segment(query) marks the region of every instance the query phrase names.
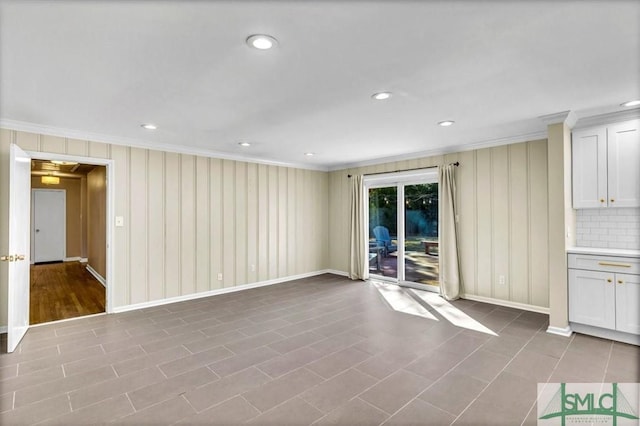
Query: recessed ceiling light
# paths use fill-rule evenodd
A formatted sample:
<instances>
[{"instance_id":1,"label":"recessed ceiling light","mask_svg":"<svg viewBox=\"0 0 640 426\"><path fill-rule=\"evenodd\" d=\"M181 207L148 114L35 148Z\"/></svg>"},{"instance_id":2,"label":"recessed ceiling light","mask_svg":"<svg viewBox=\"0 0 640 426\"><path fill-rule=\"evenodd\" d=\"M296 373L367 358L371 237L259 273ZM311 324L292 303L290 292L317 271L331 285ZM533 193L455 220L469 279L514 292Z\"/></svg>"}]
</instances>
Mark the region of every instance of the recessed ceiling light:
<instances>
[{"instance_id":1,"label":"recessed ceiling light","mask_svg":"<svg viewBox=\"0 0 640 426\"><path fill-rule=\"evenodd\" d=\"M455 121L448 120L444 121L438 122L438 125L445 127L446 127L450 126L454 124L454 122Z\"/></svg>"},{"instance_id":2,"label":"recessed ceiling light","mask_svg":"<svg viewBox=\"0 0 640 426\"><path fill-rule=\"evenodd\" d=\"M385 100L390 98L392 94L390 93L392 92L380 92L373 94L371 97L376 100Z\"/></svg>"},{"instance_id":3,"label":"recessed ceiling light","mask_svg":"<svg viewBox=\"0 0 640 426\"><path fill-rule=\"evenodd\" d=\"M148 130L156 130L157 128L158 127L154 124L150 123L144 123L140 125L142 126L141 127Z\"/></svg>"},{"instance_id":4,"label":"recessed ceiling light","mask_svg":"<svg viewBox=\"0 0 640 426\"><path fill-rule=\"evenodd\" d=\"M632 100L621 104L620 106L627 107L637 106L640 105L640 100Z\"/></svg>"},{"instance_id":5,"label":"recessed ceiling light","mask_svg":"<svg viewBox=\"0 0 640 426\"><path fill-rule=\"evenodd\" d=\"M278 42L275 38L269 35L263 34L255 34L247 37L246 43L251 47L261 50L267 50L272 48L276 46Z\"/></svg>"},{"instance_id":6,"label":"recessed ceiling light","mask_svg":"<svg viewBox=\"0 0 640 426\"><path fill-rule=\"evenodd\" d=\"M243 147L248 147L252 145L248 142L240 142L237 144Z\"/></svg>"},{"instance_id":7,"label":"recessed ceiling light","mask_svg":"<svg viewBox=\"0 0 640 426\"><path fill-rule=\"evenodd\" d=\"M308 157L313 156L316 155L312 152L307 152L303 154L306 156L310 156Z\"/></svg>"}]
</instances>

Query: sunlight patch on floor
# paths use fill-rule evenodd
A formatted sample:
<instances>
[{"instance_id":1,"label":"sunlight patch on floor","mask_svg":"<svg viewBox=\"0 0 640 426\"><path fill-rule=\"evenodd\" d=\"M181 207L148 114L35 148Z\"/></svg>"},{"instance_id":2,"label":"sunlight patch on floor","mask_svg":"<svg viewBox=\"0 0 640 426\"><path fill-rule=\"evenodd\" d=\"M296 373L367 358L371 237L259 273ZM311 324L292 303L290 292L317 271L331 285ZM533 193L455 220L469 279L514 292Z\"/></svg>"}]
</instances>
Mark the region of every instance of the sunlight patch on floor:
<instances>
[{"instance_id":1,"label":"sunlight patch on floor","mask_svg":"<svg viewBox=\"0 0 640 426\"><path fill-rule=\"evenodd\" d=\"M454 306L439 295L440 294L413 289L407 289L407 291L411 291L422 300L434 309L447 320L455 326L472 330L496 336L499 336L497 334L468 315Z\"/></svg>"},{"instance_id":2,"label":"sunlight patch on floor","mask_svg":"<svg viewBox=\"0 0 640 426\"><path fill-rule=\"evenodd\" d=\"M419 303L408 294L406 293L404 289L394 284L389 284L380 282L372 281L372 283L387 302L393 309L399 312L422 317L433 320L438 321L438 319Z\"/></svg>"}]
</instances>

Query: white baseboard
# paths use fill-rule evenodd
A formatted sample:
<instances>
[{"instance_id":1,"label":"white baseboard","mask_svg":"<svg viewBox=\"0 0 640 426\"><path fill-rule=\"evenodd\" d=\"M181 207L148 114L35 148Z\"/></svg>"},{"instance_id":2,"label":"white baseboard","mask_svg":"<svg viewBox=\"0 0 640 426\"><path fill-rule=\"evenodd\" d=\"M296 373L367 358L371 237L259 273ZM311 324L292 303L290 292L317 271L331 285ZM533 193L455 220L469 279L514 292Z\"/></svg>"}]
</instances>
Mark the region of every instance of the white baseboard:
<instances>
[{"instance_id":1,"label":"white baseboard","mask_svg":"<svg viewBox=\"0 0 640 426\"><path fill-rule=\"evenodd\" d=\"M480 296L469 294L462 294L460 297L464 299L481 302L507 307L523 310L549 315L549 308L548 308L516 302Z\"/></svg>"},{"instance_id":2,"label":"white baseboard","mask_svg":"<svg viewBox=\"0 0 640 426\"><path fill-rule=\"evenodd\" d=\"M328 269L324 271L324 273L328 273L340 276L347 277L350 275L346 272L337 270L329 269Z\"/></svg>"},{"instance_id":3,"label":"white baseboard","mask_svg":"<svg viewBox=\"0 0 640 426\"><path fill-rule=\"evenodd\" d=\"M558 327L549 326L547 329L547 333L553 334L565 337L569 337L571 336L573 331L572 331L571 327L568 326L564 328Z\"/></svg>"},{"instance_id":4,"label":"white baseboard","mask_svg":"<svg viewBox=\"0 0 640 426\"><path fill-rule=\"evenodd\" d=\"M335 272L331 270L321 270L308 273L252 283L238 286L223 288L197 293L145 302L134 304L115 307L112 310L113 313L118 313L141 309L179 302L198 299L218 295L246 290L261 287L278 284L299 279L311 277L329 273L337 275L341 275L344 273Z\"/></svg>"},{"instance_id":5,"label":"white baseboard","mask_svg":"<svg viewBox=\"0 0 640 426\"><path fill-rule=\"evenodd\" d=\"M97 272L89 265L87 263L86 267L87 271L93 275L105 288L106 286L106 281L104 277L103 277Z\"/></svg>"},{"instance_id":6,"label":"white baseboard","mask_svg":"<svg viewBox=\"0 0 640 426\"><path fill-rule=\"evenodd\" d=\"M638 335L622 332L615 330L606 329L572 322L570 325L571 329L575 332L594 336L640 346L640 335Z\"/></svg>"},{"instance_id":7,"label":"white baseboard","mask_svg":"<svg viewBox=\"0 0 640 426\"><path fill-rule=\"evenodd\" d=\"M83 263L87 263L88 261L88 259L87 258L77 257L69 257L63 259L63 262L70 262L77 261Z\"/></svg>"}]
</instances>

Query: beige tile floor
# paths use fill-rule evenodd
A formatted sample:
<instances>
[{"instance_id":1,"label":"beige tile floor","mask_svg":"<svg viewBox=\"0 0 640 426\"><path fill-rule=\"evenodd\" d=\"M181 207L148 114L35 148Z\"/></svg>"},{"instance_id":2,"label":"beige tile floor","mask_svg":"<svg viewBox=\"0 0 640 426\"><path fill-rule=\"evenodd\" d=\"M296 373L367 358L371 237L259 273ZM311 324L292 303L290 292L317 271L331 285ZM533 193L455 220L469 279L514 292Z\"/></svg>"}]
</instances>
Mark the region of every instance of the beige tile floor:
<instances>
[{"instance_id":1,"label":"beige tile floor","mask_svg":"<svg viewBox=\"0 0 640 426\"><path fill-rule=\"evenodd\" d=\"M433 318L395 312L371 283L354 282L330 274L283 284L119 314L98 316L31 328L16 353L0 355L0 425L41 424L207 424L306 425L310 424L377 425L423 424L430 425L535 424L537 382L640 382L640 348L581 335L565 338L546 334L547 316L460 299L452 305L494 332L496 336L453 325L429 305L424 305Z\"/></svg>"}]
</instances>

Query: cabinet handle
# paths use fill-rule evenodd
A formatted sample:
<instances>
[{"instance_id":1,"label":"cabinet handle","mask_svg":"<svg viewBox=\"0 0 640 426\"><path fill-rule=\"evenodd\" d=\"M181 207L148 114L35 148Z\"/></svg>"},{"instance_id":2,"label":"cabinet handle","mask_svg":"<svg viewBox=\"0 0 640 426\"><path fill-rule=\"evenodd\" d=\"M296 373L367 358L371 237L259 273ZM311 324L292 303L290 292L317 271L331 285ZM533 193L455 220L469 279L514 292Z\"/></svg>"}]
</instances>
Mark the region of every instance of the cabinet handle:
<instances>
[{"instance_id":1,"label":"cabinet handle","mask_svg":"<svg viewBox=\"0 0 640 426\"><path fill-rule=\"evenodd\" d=\"M612 281L611 277L610 279L609 277L607 280L608 283L611 283Z\"/></svg>"},{"instance_id":2,"label":"cabinet handle","mask_svg":"<svg viewBox=\"0 0 640 426\"><path fill-rule=\"evenodd\" d=\"M604 266L622 267L627 268L629 268L633 265L629 264L620 263L608 262L599 262L599 265Z\"/></svg>"},{"instance_id":3,"label":"cabinet handle","mask_svg":"<svg viewBox=\"0 0 640 426\"><path fill-rule=\"evenodd\" d=\"M615 202L615 200L616 199L612 198L611 197L610 202L614 203L612 202Z\"/></svg>"},{"instance_id":4,"label":"cabinet handle","mask_svg":"<svg viewBox=\"0 0 640 426\"><path fill-rule=\"evenodd\" d=\"M604 197L603 199L602 197L600 200L601 203L604 203L605 201Z\"/></svg>"},{"instance_id":5,"label":"cabinet handle","mask_svg":"<svg viewBox=\"0 0 640 426\"><path fill-rule=\"evenodd\" d=\"M616 282L618 282L618 284L623 284L624 282L624 281L620 279Z\"/></svg>"}]
</instances>

